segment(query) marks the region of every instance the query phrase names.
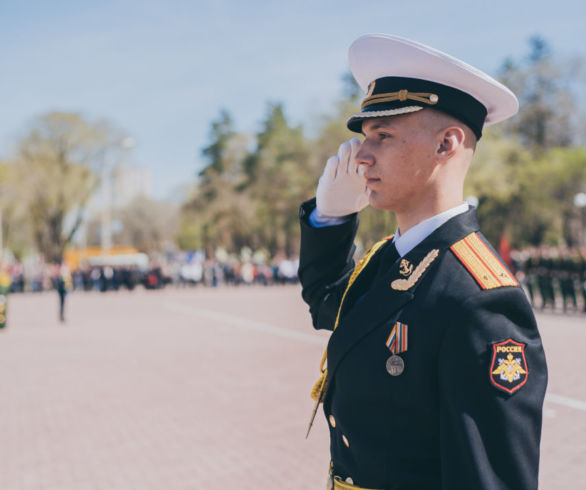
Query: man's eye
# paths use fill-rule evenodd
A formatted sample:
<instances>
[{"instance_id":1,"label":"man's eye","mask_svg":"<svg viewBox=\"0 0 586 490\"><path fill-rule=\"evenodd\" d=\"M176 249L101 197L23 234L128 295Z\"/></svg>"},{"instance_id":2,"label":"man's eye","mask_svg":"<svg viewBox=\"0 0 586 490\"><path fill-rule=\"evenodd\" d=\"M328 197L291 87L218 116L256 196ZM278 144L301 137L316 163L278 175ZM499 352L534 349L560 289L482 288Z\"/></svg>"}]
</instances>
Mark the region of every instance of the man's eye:
<instances>
[{"instance_id":1,"label":"man's eye","mask_svg":"<svg viewBox=\"0 0 586 490\"><path fill-rule=\"evenodd\" d=\"M378 135L381 140L390 138L392 136L386 133L379 133Z\"/></svg>"}]
</instances>

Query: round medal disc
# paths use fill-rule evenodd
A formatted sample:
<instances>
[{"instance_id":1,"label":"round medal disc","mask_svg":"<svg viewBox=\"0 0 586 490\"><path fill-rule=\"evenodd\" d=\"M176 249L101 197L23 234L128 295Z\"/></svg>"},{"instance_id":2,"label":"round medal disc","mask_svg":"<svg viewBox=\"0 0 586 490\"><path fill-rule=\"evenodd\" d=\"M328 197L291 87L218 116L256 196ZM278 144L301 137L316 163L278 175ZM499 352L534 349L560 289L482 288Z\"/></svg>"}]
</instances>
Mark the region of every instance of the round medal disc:
<instances>
[{"instance_id":1,"label":"round medal disc","mask_svg":"<svg viewBox=\"0 0 586 490\"><path fill-rule=\"evenodd\" d=\"M404 370L405 366L403 359L399 356L394 354L386 360L386 368L388 372L391 376L398 376L402 374Z\"/></svg>"}]
</instances>

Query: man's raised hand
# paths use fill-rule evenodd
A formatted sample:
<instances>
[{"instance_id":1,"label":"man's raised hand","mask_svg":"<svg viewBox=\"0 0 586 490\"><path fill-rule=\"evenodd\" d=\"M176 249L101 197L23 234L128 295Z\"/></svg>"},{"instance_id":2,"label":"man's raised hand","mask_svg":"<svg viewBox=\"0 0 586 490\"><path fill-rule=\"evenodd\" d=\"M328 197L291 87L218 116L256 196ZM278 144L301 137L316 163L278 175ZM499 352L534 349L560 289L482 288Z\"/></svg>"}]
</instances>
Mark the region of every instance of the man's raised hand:
<instances>
[{"instance_id":1,"label":"man's raised hand","mask_svg":"<svg viewBox=\"0 0 586 490\"><path fill-rule=\"evenodd\" d=\"M328 159L322 175L319 180L316 196L318 214L327 217L342 217L360 211L369 204L369 197L370 191L366 186L366 180L363 174L363 168L354 160L361 144L359 138L354 138L340 145L337 156L333 156Z\"/></svg>"}]
</instances>

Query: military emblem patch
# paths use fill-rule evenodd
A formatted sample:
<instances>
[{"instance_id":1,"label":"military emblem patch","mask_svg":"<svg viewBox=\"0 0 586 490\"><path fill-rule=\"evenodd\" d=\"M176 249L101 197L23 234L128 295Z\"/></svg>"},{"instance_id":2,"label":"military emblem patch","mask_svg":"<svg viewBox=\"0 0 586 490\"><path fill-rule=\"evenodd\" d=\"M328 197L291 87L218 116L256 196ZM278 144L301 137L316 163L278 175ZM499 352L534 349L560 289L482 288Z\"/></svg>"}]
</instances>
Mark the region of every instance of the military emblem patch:
<instances>
[{"instance_id":1,"label":"military emblem patch","mask_svg":"<svg viewBox=\"0 0 586 490\"><path fill-rule=\"evenodd\" d=\"M491 360L489 375L491 383L497 388L510 394L514 393L522 387L527 381L529 372L525 356L525 349L526 345L510 338L502 342L492 344L492 362Z\"/></svg>"}]
</instances>

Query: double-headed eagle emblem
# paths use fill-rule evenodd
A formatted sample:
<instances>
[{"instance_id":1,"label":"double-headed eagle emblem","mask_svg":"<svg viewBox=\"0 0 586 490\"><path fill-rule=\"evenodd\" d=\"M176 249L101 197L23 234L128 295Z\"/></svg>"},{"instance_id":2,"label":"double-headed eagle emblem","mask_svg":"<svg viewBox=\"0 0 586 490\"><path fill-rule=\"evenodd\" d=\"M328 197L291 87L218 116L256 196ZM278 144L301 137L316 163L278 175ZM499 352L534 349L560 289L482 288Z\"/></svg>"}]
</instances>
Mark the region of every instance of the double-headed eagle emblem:
<instances>
[{"instance_id":1,"label":"double-headed eagle emblem","mask_svg":"<svg viewBox=\"0 0 586 490\"><path fill-rule=\"evenodd\" d=\"M526 374L526 370L521 366L522 362L521 358L515 358L510 352L505 359L498 359L499 365L497 369L492 372L493 375L499 375L500 379L507 382L512 383L512 382L520 379L522 375Z\"/></svg>"}]
</instances>

